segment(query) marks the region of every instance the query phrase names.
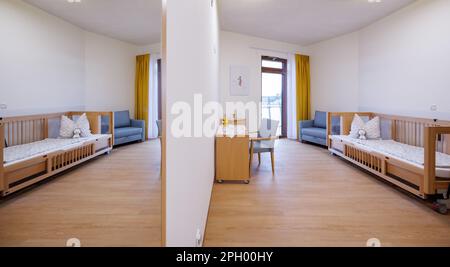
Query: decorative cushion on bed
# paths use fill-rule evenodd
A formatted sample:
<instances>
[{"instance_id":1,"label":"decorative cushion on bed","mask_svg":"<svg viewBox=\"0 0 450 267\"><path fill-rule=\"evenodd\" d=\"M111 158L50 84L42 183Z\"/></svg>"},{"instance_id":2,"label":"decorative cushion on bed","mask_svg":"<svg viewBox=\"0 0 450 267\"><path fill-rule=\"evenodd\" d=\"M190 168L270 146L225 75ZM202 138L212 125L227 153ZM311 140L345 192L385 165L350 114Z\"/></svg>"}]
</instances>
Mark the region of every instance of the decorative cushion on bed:
<instances>
[{"instance_id":1,"label":"decorative cushion on bed","mask_svg":"<svg viewBox=\"0 0 450 267\"><path fill-rule=\"evenodd\" d=\"M77 131L81 131L81 137L88 137L92 135L90 129L90 127L89 122L85 113L78 118L76 122L63 115L61 119L60 136L60 137L67 138L74 138L74 132Z\"/></svg>"},{"instance_id":2,"label":"decorative cushion on bed","mask_svg":"<svg viewBox=\"0 0 450 267\"><path fill-rule=\"evenodd\" d=\"M74 134L74 132L73 134L75 128L74 126L74 122L68 118L69 117L63 115L61 118L60 133L59 132L60 137L67 138L72 138Z\"/></svg>"},{"instance_id":3,"label":"decorative cushion on bed","mask_svg":"<svg viewBox=\"0 0 450 267\"><path fill-rule=\"evenodd\" d=\"M351 127L350 135L349 136L353 138L358 139L360 136L359 132L361 131L359 130L364 130L366 139L380 139L381 137L380 119L378 116L374 118L366 123L363 120L359 115L355 114Z\"/></svg>"}]
</instances>

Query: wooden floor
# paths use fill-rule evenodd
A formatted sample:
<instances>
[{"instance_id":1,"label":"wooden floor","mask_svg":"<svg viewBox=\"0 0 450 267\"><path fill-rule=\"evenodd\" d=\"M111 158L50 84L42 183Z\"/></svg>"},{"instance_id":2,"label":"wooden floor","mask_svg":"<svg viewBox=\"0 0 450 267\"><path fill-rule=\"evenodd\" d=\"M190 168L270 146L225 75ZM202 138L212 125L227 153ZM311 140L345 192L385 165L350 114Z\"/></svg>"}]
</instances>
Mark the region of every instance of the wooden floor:
<instances>
[{"instance_id":1,"label":"wooden floor","mask_svg":"<svg viewBox=\"0 0 450 267\"><path fill-rule=\"evenodd\" d=\"M205 238L205 245L219 247L236 246L365 246L368 238L379 238L383 246L450 246L450 216L443 216L433 211L421 201L402 192L338 158L330 155L326 149L293 141L282 140L277 143L276 154L276 176L272 177L270 168L270 155L263 155L262 165L258 168L256 158L253 165L254 178L250 185L238 184L215 184L214 188Z\"/></svg>"},{"instance_id":2,"label":"wooden floor","mask_svg":"<svg viewBox=\"0 0 450 267\"><path fill-rule=\"evenodd\" d=\"M161 184L159 172L160 156L160 149L159 140L143 143L123 146L113 150L112 155L102 156L81 166L24 192L20 192L0 201L0 246L65 246L68 238L80 238L82 246L161 246Z\"/></svg>"}]
</instances>

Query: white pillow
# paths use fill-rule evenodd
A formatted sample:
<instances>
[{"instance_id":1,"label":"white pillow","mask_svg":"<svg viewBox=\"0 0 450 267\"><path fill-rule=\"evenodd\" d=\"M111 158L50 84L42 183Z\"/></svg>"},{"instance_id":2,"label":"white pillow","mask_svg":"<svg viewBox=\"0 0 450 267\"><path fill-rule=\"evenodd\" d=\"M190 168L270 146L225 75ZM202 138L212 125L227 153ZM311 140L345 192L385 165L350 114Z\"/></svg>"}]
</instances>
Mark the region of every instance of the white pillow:
<instances>
[{"instance_id":1,"label":"white pillow","mask_svg":"<svg viewBox=\"0 0 450 267\"><path fill-rule=\"evenodd\" d=\"M60 133L59 132L60 137L67 138L72 138L74 135L75 123L70 119L66 116L64 114L61 118Z\"/></svg>"},{"instance_id":2,"label":"white pillow","mask_svg":"<svg viewBox=\"0 0 450 267\"><path fill-rule=\"evenodd\" d=\"M67 138L73 138L74 136L74 131L78 128L81 132L81 137L87 137L91 136L91 134L89 122L85 113L80 116L76 122L63 115L61 119L60 136L60 137Z\"/></svg>"},{"instance_id":3,"label":"white pillow","mask_svg":"<svg viewBox=\"0 0 450 267\"><path fill-rule=\"evenodd\" d=\"M358 114L355 114L351 127L350 135L349 136L353 138L358 139L360 135L359 134L359 130L364 130L366 134L367 135L365 135L367 139L381 139L380 119L378 116L369 121L366 124Z\"/></svg>"}]
</instances>

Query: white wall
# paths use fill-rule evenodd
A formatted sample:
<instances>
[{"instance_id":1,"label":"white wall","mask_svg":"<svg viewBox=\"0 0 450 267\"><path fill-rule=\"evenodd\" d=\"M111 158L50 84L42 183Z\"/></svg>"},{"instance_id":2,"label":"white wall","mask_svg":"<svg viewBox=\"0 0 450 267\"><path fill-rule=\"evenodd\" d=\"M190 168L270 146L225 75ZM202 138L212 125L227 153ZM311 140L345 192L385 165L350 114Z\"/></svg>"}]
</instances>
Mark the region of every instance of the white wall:
<instances>
[{"instance_id":1,"label":"white wall","mask_svg":"<svg viewBox=\"0 0 450 267\"><path fill-rule=\"evenodd\" d=\"M254 102L258 104L261 102L261 56L271 56L283 58L287 58L289 53L293 53L308 54L308 50L300 46L281 42L249 36L225 31L221 31L220 38L220 98L222 103L229 102ZM231 96L229 87L230 85L230 65L246 66L250 68L250 96Z\"/></svg>"},{"instance_id":2,"label":"white wall","mask_svg":"<svg viewBox=\"0 0 450 267\"><path fill-rule=\"evenodd\" d=\"M134 114L135 60L136 54L153 53L160 53L160 44L149 45L140 47L100 35L88 32L69 23L21 1L9 0L0 1L0 34L1 38L0 45L0 104L8 105L6 110L0 110L0 116L8 116L76 110L119 110L128 109Z\"/></svg>"},{"instance_id":3,"label":"white wall","mask_svg":"<svg viewBox=\"0 0 450 267\"><path fill-rule=\"evenodd\" d=\"M158 57L161 53L161 43L154 43L156 44L145 45L147 46L142 46L138 47L137 52L138 55L145 54L150 53L148 54L154 55L158 55Z\"/></svg>"},{"instance_id":4,"label":"white wall","mask_svg":"<svg viewBox=\"0 0 450 267\"><path fill-rule=\"evenodd\" d=\"M130 114L134 114L135 96L135 68L136 60L135 58L138 47L130 44L97 34L85 32L85 100L84 102L86 110L91 110L102 111L111 110L115 111L120 110L130 110Z\"/></svg>"},{"instance_id":5,"label":"white wall","mask_svg":"<svg viewBox=\"0 0 450 267\"><path fill-rule=\"evenodd\" d=\"M0 6L0 103L8 106L7 110L0 110L2 116L30 114L81 109L84 105L84 46L83 31L76 27L44 12L20 1L10 0L1 0Z\"/></svg>"},{"instance_id":6,"label":"white wall","mask_svg":"<svg viewBox=\"0 0 450 267\"><path fill-rule=\"evenodd\" d=\"M359 106L358 100L359 78L359 55L358 32L346 35L319 43L310 47L311 83L311 92L312 112L317 110L326 111L357 111Z\"/></svg>"},{"instance_id":7,"label":"white wall","mask_svg":"<svg viewBox=\"0 0 450 267\"><path fill-rule=\"evenodd\" d=\"M359 99L360 109L407 115L422 116L448 120L450 115L450 107L449 103L450 95L450 0L421 0L384 19L362 30L360 34L360 90ZM438 105L438 112L431 112L430 106L434 104Z\"/></svg>"},{"instance_id":8,"label":"white wall","mask_svg":"<svg viewBox=\"0 0 450 267\"><path fill-rule=\"evenodd\" d=\"M357 32L319 43L309 47L311 51L312 101L313 108L331 110L352 110L371 111L403 115L442 119L448 119L450 115L450 106L447 101L450 97L450 79L448 74L450 67L450 1L444 0L420 0ZM431 105L437 105L439 111L431 111Z\"/></svg>"},{"instance_id":9,"label":"white wall","mask_svg":"<svg viewBox=\"0 0 450 267\"><path fill-rule=\"evenodd\" d=\"M219 53L218 49L219 35L219 28L217 6L211 7L210 1L202 0L181 1L177 0L167 0L165 20L167 27L163 40L165 69L164 73L166 82L164 86L163 100L165 104L165 118L166 151L165 156L166 168L166 246L195 246L197 229L204 235L214 176L214 137L188 137L176 138L172 135L171 128L172 123L177 116L171 113L172 106L178 101L188 102L193 111L194 94L202 94L204 102L219 100L218 89Z\"/></svg>"}]
</instances>

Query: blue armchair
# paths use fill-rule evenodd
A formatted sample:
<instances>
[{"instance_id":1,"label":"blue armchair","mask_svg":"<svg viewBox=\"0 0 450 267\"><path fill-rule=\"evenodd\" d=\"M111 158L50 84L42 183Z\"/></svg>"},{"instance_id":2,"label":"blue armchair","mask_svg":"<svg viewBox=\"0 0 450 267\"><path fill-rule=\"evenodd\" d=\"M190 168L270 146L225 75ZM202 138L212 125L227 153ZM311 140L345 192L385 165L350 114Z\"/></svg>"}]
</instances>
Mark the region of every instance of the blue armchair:
<instances>
[{"instance_id":1,"label":"blue armchair","mask_svg":"<svg viewBox=\"0 0 450 267\"><path fill-rule=\"evenodd\" d=\"M123 144L136 141L141 141L141 142L145 141L145 121L141 120L136 120L130 119L129 111L120 111L114 113L114 144L117 145Z\"/></svg>"},{"instance_id":2,"label":"blue armchair","mask_svg":"<svg viewBox=\"0 0 450 267\"><path fill-rule=\"evenodd\" d=\"M325 146L327 145L327 113L320 111L316 111L314 120L299 121L299 130L298 128L299 136L299 140L303 142L309 142L314 143ZM338 134L340 131L340 118L332 118L332 134Z\"/></svg>"}]
</instances>

